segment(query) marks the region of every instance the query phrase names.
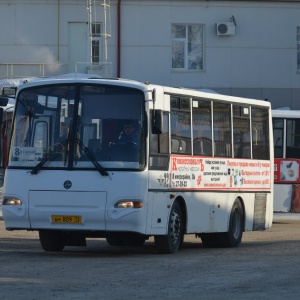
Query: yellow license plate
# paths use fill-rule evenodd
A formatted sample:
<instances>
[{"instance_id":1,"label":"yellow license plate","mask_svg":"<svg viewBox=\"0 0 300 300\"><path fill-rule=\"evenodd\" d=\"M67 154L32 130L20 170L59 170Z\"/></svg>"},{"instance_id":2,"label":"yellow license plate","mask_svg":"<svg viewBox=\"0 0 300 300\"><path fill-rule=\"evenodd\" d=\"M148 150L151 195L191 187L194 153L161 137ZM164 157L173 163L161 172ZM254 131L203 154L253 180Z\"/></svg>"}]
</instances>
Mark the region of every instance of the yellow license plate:
<instances>
[{"instance_id":1,"label":"yellow license plate","mask_svg":"<svg viewBox=\"0 0 300 300\"><path fill-rule=\"evenodd\" d=\"M80 216L68 216L56 215L52 215L52 223L66 223L77 224L81 224L82 222L82 217Z\"/></svg>"}]
</instances>

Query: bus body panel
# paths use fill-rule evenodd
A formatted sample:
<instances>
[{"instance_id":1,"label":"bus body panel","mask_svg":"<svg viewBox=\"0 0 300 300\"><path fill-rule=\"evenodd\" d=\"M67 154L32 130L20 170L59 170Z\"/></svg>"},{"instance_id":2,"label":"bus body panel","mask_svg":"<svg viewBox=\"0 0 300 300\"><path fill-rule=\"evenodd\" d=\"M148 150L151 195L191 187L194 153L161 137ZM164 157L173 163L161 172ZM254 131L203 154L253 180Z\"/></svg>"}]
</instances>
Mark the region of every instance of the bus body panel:
<instances>
[{"instance_id":1,"label":"bus body panel","mask_svg":"<svg viewBox=\"0 0 300 300\"><path fill-rule=\"evenodd\" d=\"M41 190L37 191L31 190L29 193L29 217L32 230L33 229L47 229L50 227L54 229L61 229L63 221L68 222L62 226L64 229L79 230L86 228L90 230L105 230L105 212L107 197L105 192L97 191L93 192L89 191L69 191Z\"/></svg>"},{"instance_id":2,"label":"bus body panel","mask_svg":"<svg viewBox=\"0 0 300 300\"><path fill-rule=\"evenodd\" d=\"M19 171L21 170L8 169L5 178L5 196L16 197L22 200L22 206L3 206L3 213L6 223L6 228L11 229L58 229L69 230L134 231L142 233L146 232L147 210L147 199L146 195L147 187L146 172L130 172L125 179L121 172L114 172L110 174L110 178L107 176L102 176L96 171L84 171L83 175L80 179L75 172L54 170L41 171L38 175L31 175L27 170ZM141 209L119 208L113 206L122 199L128 199L139 200L143 202L143 206ZM71 224L65 223L52 223L52 216L78 216L82 217L82 224L75 223ZM72 185L68 190L63 187L65 181L70 181ZM22 181L22 186L15 183ZM51 190L48 183L51 182ZM134 183L139 181L139 185ZM18 193L14 193L17 189Z\"/></svg>"},{"instance_id":3,"label":"bus body panel","mask_svg":"<svg viewBox=\"0 0 300 300\"><path fill-rule=\"evenodd\" d=\"M215 193L205 191L197 192L179 192L175 193L163 191L149 192L149 203L152 207L152 216L151 220L152 228L151 232L155 228L157 234L161 234L166 233L166 226L168 218L168 211L167 207L172 205L172 201L170 199L170 195L174 193L175 199L182 198L185 204L187 217L186 224L186 234L197 233L224 232L228 231L231 209L234 201L238 198L242 201L245 211L245 231L252 231L254 227L254 223L255 213L254 209L255 205L255 193L220 193L216 191ZM266 229L272 227L272 200L271 193L266 193L266 209L264 214L262 217L265 221L264 228Z\"/></svg>"},{"instance_id":4,"label":"bus body panel","mask_svg":"<svg viewBox=\"0 0 300 300\"><path fill-rule=\"evenodd\" d=\"M273 207L271 195L273 183L272 177L273 171L273 166L271 161L237 159L171 155L168 171L149 170L149 188L152 193L148 196L152 198L152 217L151 222L156 229L161 228L166 223L161 220L166 220L168 216L164 208L172 204L172 199L181 198L185 203L187 219L186 222L186 233L217 232L224 232L228 231L230 215L233 204L237 198L241 199L244 206L245 216L245 231L253 230L255 216L260 213L254 211L255 205L255 196L261 194L265 195L266 208L261 218L266 219L265 228L270 228L272 223L272 215ZM218 185L222 182L222 186Z\"/></svg>"},{"instance_id":5,"label":"bus body panel","mask_svg":"<svg viewBox=\"0 0 300 300\"><path fill-rule=\"evenodd\" d=\"M166 234L170 208L175 200L170 198L170 192L161 190L163 191L148 191L148 221L147 234Z\"/></svg>"}]
</instances>

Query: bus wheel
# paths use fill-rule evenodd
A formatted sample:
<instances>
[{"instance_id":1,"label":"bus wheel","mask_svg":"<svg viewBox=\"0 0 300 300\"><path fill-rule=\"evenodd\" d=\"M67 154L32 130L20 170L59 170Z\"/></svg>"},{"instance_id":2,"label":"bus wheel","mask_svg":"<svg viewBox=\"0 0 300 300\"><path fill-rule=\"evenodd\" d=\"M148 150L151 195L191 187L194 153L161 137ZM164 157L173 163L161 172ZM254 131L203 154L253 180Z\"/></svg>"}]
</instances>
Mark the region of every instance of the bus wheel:
<instances>
[{"instance_id":1,"label":"bus wheel","mask_svg":"<svg viewBox=\"0 0 300 300\"><path fill-rule=\"evenodd\" d=\"M158 249L160 253L170 254L174 253L178 250L182 243L183 239L183 222L181 210L179 205L177 201L175 201L171 209L168 227L168 234L166 235L158 235L154 237L155 241L155 244Z\"/></svg>"},{"instance_id":2,"label":"bus wheel","mask_svg":"<svg viewBox=\"0 0 300 300\"><path fill-rule=\"evenodd\" d=\"M64 248L64 236L62 232L58 231L44 230L40 230L39 233L40 242L42 247L45 251L58 252L62 251Z\"/></svg>"},{"instance_id":3,"label":"bus wheel","mask_svg":"<svg viewBox=\"0 0 300 300\"><path fill-rule=\"evenodd\" d=\"M219 233L218 240L219 238L219 245L222 247L236 247L241 243L244 227L244 212L242 206L242 205L239 199L236 199L232 207L229 224L228 232L224 233Z\"/></svg>"}]
</instances>

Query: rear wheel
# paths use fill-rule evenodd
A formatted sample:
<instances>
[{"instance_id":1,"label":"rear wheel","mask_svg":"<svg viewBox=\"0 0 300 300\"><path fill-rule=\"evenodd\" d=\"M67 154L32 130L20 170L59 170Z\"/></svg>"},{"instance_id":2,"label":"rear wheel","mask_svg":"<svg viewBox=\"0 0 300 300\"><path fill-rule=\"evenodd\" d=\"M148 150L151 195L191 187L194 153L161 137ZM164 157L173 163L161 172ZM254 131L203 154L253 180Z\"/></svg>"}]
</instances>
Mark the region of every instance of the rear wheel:
<instances>
[{"instance_id":1,"label":"rear wheel","mask_svg":"<svg viewBox=\"0 0 300 300\"><path fill-rule=\"evenodd\" d=\"M240 200L236 199L232 207L230 216L228 232L216 233L204 233L200 235L202 242L203 246L212 248L221 247L237 247L240 243L242 238L244 227L244 212Z\"/></svg>"},{"instance_id":2,"label":"rear wheel","mask_svg":"<svg viewBox=\"0 0 300 300\"><path fill-rule=\"evenodd\" d=\"M64 235L62 232L58 231L44 230L40 230L39 233L40 242L42 247L45 251L58 252L62 251L63 250L65 245L64 242Z\"/></svg>"},{"instance_id":3,"label":"rear wheel","mask_svg":"<svg viewBox=\"0 0 300 300\"><path fill-rule=\"evenodd\" d=\"M231 213L230 216L229 227L228 232L221 234L220 239L219 237L220 241L221 247L237 247L240 243L241 242L244 229L244 213L242 205L240 200L236 199L232 207Z\"/></svg>"},{"instance_id":4,"label":"rear wheel","mask_svg":"<svg viewBox=\"0 0 300 300\"><path fill-rule=\"evenodd\" d=\"M179 205L177 201L175 201L171 209L170 214L168 226L168 231L167 235L159 235L154 237L155 239L155 244L161 254L162 253L171 254L176 252L178 250L182 243L183 239L183 222L182 213Z\"/></svg>"}]
</instances>

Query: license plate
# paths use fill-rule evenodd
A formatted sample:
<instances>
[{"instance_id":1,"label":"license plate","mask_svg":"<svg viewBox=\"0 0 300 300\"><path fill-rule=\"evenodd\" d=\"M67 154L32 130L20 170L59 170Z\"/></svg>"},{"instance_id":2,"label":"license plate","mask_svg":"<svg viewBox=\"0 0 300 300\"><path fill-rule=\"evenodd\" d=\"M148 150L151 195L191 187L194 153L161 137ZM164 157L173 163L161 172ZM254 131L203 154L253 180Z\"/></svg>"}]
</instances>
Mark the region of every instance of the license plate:
<instances>
[{"instance_id":1,"label":"license plate","mask_svg":"<svg viewBox=\"0 0 300 300\"><path fill-rule=\"evenodd\" d=\"M82 217L80 216L68 216L56 215L52 215L52 223L66 223L77 224L81 224L82 222Z\"/></svg>"}]
</instances>

